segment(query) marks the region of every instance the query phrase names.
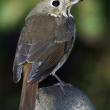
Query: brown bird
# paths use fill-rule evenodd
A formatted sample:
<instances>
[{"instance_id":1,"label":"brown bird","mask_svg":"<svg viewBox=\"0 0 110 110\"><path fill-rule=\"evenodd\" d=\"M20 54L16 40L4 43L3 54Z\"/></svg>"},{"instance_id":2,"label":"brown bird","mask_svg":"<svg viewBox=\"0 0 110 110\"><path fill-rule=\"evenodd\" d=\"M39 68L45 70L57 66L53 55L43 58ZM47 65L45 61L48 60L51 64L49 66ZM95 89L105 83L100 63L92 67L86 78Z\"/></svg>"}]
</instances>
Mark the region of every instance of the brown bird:
<instances>
[{"instance_id":1,"label":"brown bird","mask_svg":"<svg viewBox=\"0 0 110 110\"><path fill-rule=\"evenodd\" d=\"M63 83L55 73L65 62L67 59L72 49L75 39L75 22L73 17L70 13L71 6L79 2L79 0L40 0L37 4L35 8L30 12L26 19L25 24L25 25L22 31L19 39L13 68L13 78L15 82L19 82L21 78L21 74L23 73L23 84L21 98L19 110L34 110L35 104L35 100L37 95L38 83L44 79L49 75L53 75L60 83L63 87Z\"/></svg>"}]
</instances>

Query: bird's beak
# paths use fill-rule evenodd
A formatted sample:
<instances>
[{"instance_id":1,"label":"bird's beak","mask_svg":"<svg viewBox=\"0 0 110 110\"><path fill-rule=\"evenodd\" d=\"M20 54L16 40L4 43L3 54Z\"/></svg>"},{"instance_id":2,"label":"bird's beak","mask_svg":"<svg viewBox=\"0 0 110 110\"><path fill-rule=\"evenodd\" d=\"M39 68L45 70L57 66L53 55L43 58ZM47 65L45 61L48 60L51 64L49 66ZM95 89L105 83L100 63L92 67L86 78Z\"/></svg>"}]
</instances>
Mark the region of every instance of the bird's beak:
<instances>
[{"instance_id":1,"label":"bird's beak","mask_svg":"<svg viewBox=\"0 0 110 110\"><path fill-rule=\"evenodd\" d=\"M84 0L71 0L72 4L73 5L78 3Z\"/></svg>"}]
</instances>

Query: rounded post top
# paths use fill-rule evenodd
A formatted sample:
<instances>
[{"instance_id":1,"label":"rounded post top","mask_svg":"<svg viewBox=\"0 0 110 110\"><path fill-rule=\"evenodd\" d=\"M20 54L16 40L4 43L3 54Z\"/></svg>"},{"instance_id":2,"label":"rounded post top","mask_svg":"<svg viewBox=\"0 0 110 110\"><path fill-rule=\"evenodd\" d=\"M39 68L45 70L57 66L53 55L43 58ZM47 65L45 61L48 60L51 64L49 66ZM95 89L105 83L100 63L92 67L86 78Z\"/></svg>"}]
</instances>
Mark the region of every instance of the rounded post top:
<instances>
[{"instance_id":1,"label":"rounded post top","mask_svg":"<svg viewBox=\"0 0 110 110\"><path fill-rule=\"evenodd\" d=\"M37 101L36 102L36 106L35 110L95 110L95 108L89 98L80 90L76 88L70 84L65 84L64 89L64 93L61 89L59 84L55 84L57 85L53 85L48 87L44 87L39 89L39 101ZM38 102L39 102L39 105L40 109L38 109Z\"/></svg>"}]
</instances>

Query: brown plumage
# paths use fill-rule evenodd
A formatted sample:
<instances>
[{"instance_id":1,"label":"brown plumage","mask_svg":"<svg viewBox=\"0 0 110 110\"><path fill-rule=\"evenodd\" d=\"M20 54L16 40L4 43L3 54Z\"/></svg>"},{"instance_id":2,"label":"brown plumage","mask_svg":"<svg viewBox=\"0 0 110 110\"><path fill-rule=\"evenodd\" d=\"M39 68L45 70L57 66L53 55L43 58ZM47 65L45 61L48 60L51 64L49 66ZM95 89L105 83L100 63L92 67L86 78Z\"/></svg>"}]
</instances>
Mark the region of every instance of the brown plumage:
<instances>
[{"instance_id":1,"label":"brown plumage","mask_svg":"<svg viewBox=\"0 0 110 110\"><path fill-rule=\"evenodd\" d=\"M23 84L22 88L21 99L19 107L19 110L34 110L35 105L35 101L37 97L38 93L37 95L38 82L32 83L34 84L27 83L29 73L30 73L32 66L32 64L27 64L29 63L25 64L24 63L23 74L24 72L23 77L24 75L23 80Z\"/></svg>"},{"instance_id":2,"label":"brown plumage","mask_svg":"<svg viewBox=\"0 0 110 110\"><path fill-rule=\"evenodd\" d=\"M71 30L68 30L69 26L69 19L62 17L63 23L59 25L57 25L57 20L53 17L49 15L47 16L42 16L44 17L37 16L33 16L26 21L26 24L21 34L18 44L18 46L14 63L14 79L17 83L19 81L21 77L21 73L23 72L23 76L24 76L23 80L22 95L21 94L20 109L18 110L34 110L36 94L37 92L38 82L42 80L52 73L52 72L57 66L60 61L65 55L68 56L70 47L71 47L74 40L74 36L72 38ZM66 57L63 59L65 60L68 58ZM44 24L43 26L44 22L46 22L45 25ZM74 32L72 32L73 34L74 35Z\"/></svg>"},{"instance_id":3,"label":"brown plumage","mask_svg":"<svg viewBox=\"0 0 110 110\"><path fill-rule=\"evenodd\" d=\"M72 49L75 39L75 25L73 17L70 14L70 7L74 4L78 2L80 0L62 0L56 1L48 0L41 0L28 16L26 19L25 25L22 31L19 39L15 58L13 68L13 78L15 82L19 82L21 78L21 74L23 73L23 84L21 98L19 110L34 110L35 104L35 100L37 96L38 92L38 83L44 79L49 75L52 75L60 81L61 84L61 82L57 75L54 73L65 63ZM62 5L62 6L57 8L57 5ZM52 2L54 1L54 3L49 3L47 2ZM62 1L62 4L58 3ZM61 11L60 7L61 8L63 9ZM67 3L71 2L70 3L70 4Z\"/></svg>"},{"instance_id":4,"label":"brown plumage","mask_svg":"<svg viewBox=\"0 0 110 110\"><path fill-rule=\"evenodd\" d=\"M37 16L33 16L26 21L26 24L21 34L18 44L18 46L14 63L14 79L17 83L19 81L21 77L21 73L23 72L23 76L24 76L23 80L22 95L21 94L20 109L18 110L33 110L33 109L35 105L35 101L37 90L39 80L40 81L47 77L48 75L52 74L52 72L57 66L60 61L63 57L65 55L67 55L68 57L70 47L71 47L74 40L74 38L71 34L71 31L68 30L69 21L70 20L63 17L60 19L64 20L62 24L58 25L57 24L57 20L53 17L49 15L47 16L42 16L44 17ZM45 25L44 24L43 26L44 22L46 22ZM74 32L72 32L73 33L74 36L74 33Z\"/></svg>"},{"instance_id":5,"label":"brown plumage","mask_svg":"<svg viewBox=\"0 0 110 110\"><path fill-rule=\"evenodd\" d=\"M15 58L13 71L14 71L14 77L15 82L18 82L20 80L23 66L26 63L30 63L32 64L32 68L29 75L28 80L28 82L32 82L34 80L39 80L44 79L45 75L45 71L47 73L48 70L48 75L52 72L53 68L57 66L57 65L63 57L65 55L69 55L74 39L74 22L72 18L66 18L62 16L61 18L56 18L52 16L48 15L47 16L41 15L40 16L34 15L27 19L26 23L23 29L19 40L16 54ZM57 21L62 20L62 23L60 24L57 23L59 22ZM45 26L44 24L45 22Z\"/></svg>"}]
</instances>

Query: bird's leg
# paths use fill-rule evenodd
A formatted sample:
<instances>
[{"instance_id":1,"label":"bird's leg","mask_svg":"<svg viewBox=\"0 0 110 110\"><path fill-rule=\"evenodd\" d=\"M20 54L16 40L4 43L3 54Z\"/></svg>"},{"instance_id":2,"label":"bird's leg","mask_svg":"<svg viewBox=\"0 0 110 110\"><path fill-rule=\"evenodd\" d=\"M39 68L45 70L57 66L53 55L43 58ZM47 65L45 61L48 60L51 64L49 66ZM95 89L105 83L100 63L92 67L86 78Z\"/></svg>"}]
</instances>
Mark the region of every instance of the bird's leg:
<instances>
[{"instance_id":1,"label":"bird's leg","mask_svg":"<svg viewBox=\"0 0 110 110\"><path fill-rule=\"evenodd\" d=\"M61 86L64 86L64 84L62 80L55 74L52 75L59 81L59 82Z\"/></svg>"},{"instance_id":2,"label":"bird's leg","mask_svg":"<svg viewBox=\"0 0 110 110\"><path fill-rule=\"evenodd\" d=\"M59 82L60 83L60 87L64 94L64 83L55 73L53 74L52 74Z\"/></svg>"}]
</instances>

